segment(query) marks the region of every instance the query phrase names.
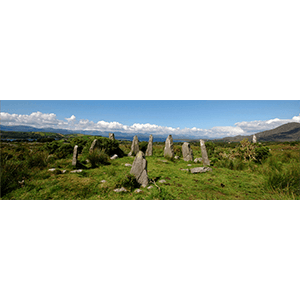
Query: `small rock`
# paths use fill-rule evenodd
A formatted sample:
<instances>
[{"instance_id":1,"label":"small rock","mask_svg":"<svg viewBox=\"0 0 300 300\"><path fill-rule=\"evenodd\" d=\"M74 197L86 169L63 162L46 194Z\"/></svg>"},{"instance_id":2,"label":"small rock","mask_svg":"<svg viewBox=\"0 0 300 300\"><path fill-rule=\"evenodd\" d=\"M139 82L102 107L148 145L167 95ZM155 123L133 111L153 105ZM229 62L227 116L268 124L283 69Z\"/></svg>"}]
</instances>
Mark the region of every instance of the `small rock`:
<instances>
[{"instance_id":1,"label":"small rock","mask_svg":"<svg viewBox=\"0 0 300 300\"><path fill-rule=\"evenodd\" d=\"M67 170L62 170L63 175L65 173L66 173Z\"/></svg>"},{"instance_id":2,"label":"small rock","mask_svg":"<svg viewBox=\"0 0 300 300\"><path fill-rule=\"evenodd\" d=\"M208 167L197 167L199 168L194 168L190 170L192 174L193 172L193 174L196 173L202 173L210 171L212 171L212 169Z\"/></svg>"},{"instance_id":3,"label":"small rock","mask_svg":"<svg viewBox=\"0 0 300 300\"><path fill-rule=\"evenodd\" d=\"M202 158L197 158L193 161L196 163L203 161L202 160Z\"/></svg>"},{"instance_id":4,"label":"small rock","mask_svg":"<svg viewBox=\"0 0 300 300\"><path fill-rule=\"evenodd\" d=\"M109 159L113 160L119 157L118 156L116 153L115 155L114 155Z\"/></svg>"},{"instance_id":5,"label":"small rock","mask_svg":"<svg viewBox=\"0 0 300 300\"><path fill-rule=\"evenodd\" d=\"M131 167L132 165L128 163L126 163L125 166L127 167Z\"/></svg>"},{"instance_id":6,"label":"small rock","mask_svg":"<svg viewBox=\"0 0 300 300\"><path fill-rule=\"evenodd\" d=\"M186 165L189 166L193 166L190 164Z\"/></svg>"},{"instance_id":7,"label":"small rock","mask_svg":"<svg viewBox=\"0 0 300 300\"><path fill-rule=\"evenodd\" d=\"M82 172L82 169L78 169L80 170L74 170L69 173L78 173Z\"/></svg>"},{"instance_id":8,"label":"small rock","mask_svg":"<svg viewBox=\"0 0 300 300\"><path fill-rule=\"evenodd\" d=\"M114 189L114 192L127 192L127 191L124 187L120 187L122 188Z\"/></svg>"},{"instance_id":9,"label":"small rock","mask_svg":"<svg viewBox=\"0 0 300 300\"><path fill-rule=\"evenodd\" d=\"M180 168L181 171L185 171L189 172L189 169L184 169Z\"/></svg>"},{"instance_id":10,"label":"small rock","mask_svg":"<svg viewBox=\"0 0 300 300\"><path fill-rule=\"evenodd\" d=\"M154 186L151 186L147 187L147 189L152 189L153 187Z\"/></svg>"},{"instance_id":11,"label":"small rock","mask_svg":"<svg viewBox=\"0 0 300 300\"><path fill-rule=\"evenodd\" d=\"M162 183L166 183L166 180L161 180L158 182Z\"/></svg>"},{"instance_id":12,"label":"small rock","mask_svg":"<svg viewBox=\"0 0 300 300\"><path fill-rule=\"evenodd\" d=\"M57 169L53 168L48 170L49 171L51 171L52 172L56 170Z\"/></svg>"},{"instance_id":13,"label":"small rock","mask_svg":"<svg viewBox=\"0 0 300 300\"><path fill-rule=\"evenodd\" d=\"M179 160L181 158L179 156L175 156L174 159Z\"/></svg>"},{"instance_id":14,"label":"small rock","mask_svg":"<svg viewBox=\"0 0 300 300\"><path fill-rule=\"evenodd\" d=\"M137 189L133 192L137 193L141 193L143 191L141 189Z\"/></svg>"},{"instance_id":15,"label":"small rock","mask_svg":"<svg viewBox=\"0 0 300 300\"><path fill-rule=\"evenodd\" d=\"M102 180L99 182L103 183L108 182L106 180Z\"/></svg>"}]
</instances>

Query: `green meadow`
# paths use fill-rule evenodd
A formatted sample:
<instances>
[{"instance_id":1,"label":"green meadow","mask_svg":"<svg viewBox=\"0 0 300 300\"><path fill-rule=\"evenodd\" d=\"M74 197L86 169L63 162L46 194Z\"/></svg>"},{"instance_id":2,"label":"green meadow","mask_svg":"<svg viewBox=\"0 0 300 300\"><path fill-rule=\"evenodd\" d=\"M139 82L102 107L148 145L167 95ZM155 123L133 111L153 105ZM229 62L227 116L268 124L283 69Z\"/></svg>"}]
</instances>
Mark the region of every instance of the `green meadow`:
<instances>
[{"instance_id":1,"label":"green meadow","mask_svg":"<svg viewBox=\"0 0 300 300\"><path fill-rule=\"evenodd\" d=\"M228 199L237 200L245 200L274 199L283 200L287 199L300 200L300 142L267 142L260 144L253 144L245 140L239 143L217 143L207 142L206 145L212 171L204 173L195 174L182 170L202 166L202 163L184 162L181 152L182 143L174 143L174 151L181 159L167 159L163 157L164 143L153 143L153 156L146 158L148 165L147 170L151 189L140 187L130 173L131 168L124 164L133 164L134 158L126 156L130 152L131 142L127 141L113 141L102 137L78 135L66 136L60 140L47 139L46 133L42 142L28 142L22 141L1 143L1 199L66 200L113 200L118 199L123 200L224 200ZM79 153L77 169L82 169L81 173L70 173L74 168L72 164L73 147L78 144ZM95 138L101 140L101 150L89 154L90 145ZM195 158L201 157L200 142L191 142L191 147ZM147 142L139 142L140 150L145 153ZM118 193L113 190L122 186L126 188L127 192ZM108 158L114 154L118 154L119 158L112 160ZM142 191L136 194L138 188ZM55 167L53 172L48 170Z\"/></svg>"}]
</instances>

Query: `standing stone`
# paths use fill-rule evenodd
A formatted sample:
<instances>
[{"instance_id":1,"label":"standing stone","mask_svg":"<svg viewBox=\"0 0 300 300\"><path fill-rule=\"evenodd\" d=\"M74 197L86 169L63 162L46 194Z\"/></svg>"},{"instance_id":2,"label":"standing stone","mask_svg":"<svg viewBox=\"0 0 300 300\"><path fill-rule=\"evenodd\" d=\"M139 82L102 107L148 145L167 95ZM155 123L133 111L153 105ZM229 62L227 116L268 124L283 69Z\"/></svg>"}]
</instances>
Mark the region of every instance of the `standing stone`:
<instances>
[{"instance_id":1,"label":"standing stone","mask_svg":"<svg viewBox=\"0 0 300 300\"><path fill-rule=\"evenodd\" d=\"M114 133L109 133L109 139L114 141L115 139Z\"/></svg>"},{"instance_id":2,"label":"standing stone","mask_svg":"<svg viewBox=\"0 0 300 300\"><path fill-rule=\"evenodd\" d=\"M257 139L256 135L253 135L253 143L257 143Z\"/></svg>"},{"instance_id":3,"label":"standing stone","mask_svg":"<svg viewBox=\"0 0 300 300\"><path fill-rule=\"evenodd\" d=\"M210 164L207 153L204 140L200 139L200 143L202 156L203 165L205 166L206 165L210 165Z\"/></svg>"},{"instance_id":4,"label":"standing stone","mask_svg":"<svg viewBox=\"0 0 300 300\"><path fill-rule=\"evenodd\" d=\"M147 148L145 155L146 156L152 156L153 154L153 137L151 134L149 137L149 140Z\"/></svg>"},{"instance_id":5,"label":"standing stone","mask_svg":"<svg viewBox=\"0 0 300 300\"><path fill-rule=\"evenodd\" d=\"M174 157L173 140L172 135L169 135L167 139L166 139L164 151L164 157L168 157L172 158Z\"/></svg>"},{"instance_id":6,"label":"standing stone","mask_svg":"<svg viewBox=\"0 0 300 300\"><path fill-rule=\"evenodd\" d=\"M142 151L139 151L134 160L130 173L134 175L138 183L139 183L144 187L146 187L148 184L149 183L147 171L147 162Z\"/></svg>"},{"instance_id":7,"label":"standing stone","mask_svg":"<svg viewBox=\"0 0 300 300\"><path fill-rule=\"evenodd\" d=\"M96 138L92 143L92 144L89 151L90 153L94 151L95 148L97 148L98 142L98 141Z\"/></svg>"},{"instance_id":8,"label":"standing stone","mask_svg":"<svg viewBox=\"0 0 300 300\"><path fill-rule=\"evenodd\" d=\"M190 149L190 144L186 142L184 142L182 146L182 153L184 161L193 161L193 152L191 148Z\"/></svg>"},{"instance_id":9,"label":"standing stone","mask_svg":"<svg viewBox=\"0 0 300 300\"><path fill-rule=\"evenodd\" d=\"M138 137L135 135L133 139L132 145L131 146L131 150L129 154L127 155L129 156L136 155L139 151L139 144Z\"/></svg>"},{"instance_id":10,"label":"standing stone","mask_svg":"<svg viewBox=\"0 0 300 300\"><path fill-rule=\"evenodd\" d=\"M77 166L78 152L78 145L75 145L74 148L73 153L72 166L76 166L75 167Z\"/></svg>"}]
</instances>

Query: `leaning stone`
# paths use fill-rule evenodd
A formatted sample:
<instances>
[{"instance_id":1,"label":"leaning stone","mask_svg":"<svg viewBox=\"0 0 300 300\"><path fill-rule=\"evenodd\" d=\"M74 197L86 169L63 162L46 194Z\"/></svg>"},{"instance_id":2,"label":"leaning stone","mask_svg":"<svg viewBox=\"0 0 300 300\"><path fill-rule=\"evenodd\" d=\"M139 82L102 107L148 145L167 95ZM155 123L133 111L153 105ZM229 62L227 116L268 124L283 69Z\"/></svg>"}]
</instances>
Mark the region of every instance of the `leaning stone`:
<instances>
[{"instance_id":1,"label":"leaning stone","mask_svg":"<svg viewBox=\"0 0 300 300\"><path fill-rule=\"evenodd\" d=\"M94 151L95 147L96 149L98 145L97 146L98 142L98 141L96 138L92 143L92 144L89 151L90 153Z\"/></svg>"},{"instance_id":2,"label":"leaning stone","mask_svg":"<svg viewBox=\"0 0 300 300\"><path fill-rule=\"evenodd\" d=\"M158 182L162 183L166 183L166 180L161 180Z\"/></svg>"},{"instance_id":3,"label":"leaning stone","mask_svg":"<svg viewBox=\"0 0 300 300\"><path fill-rule=\"evenodd\" d=\"M212 169L208 167L199 167L191 169L190 168L190 172L194 174L197 173L206 173L204 172L212 171Z\"/></svg>"},{"instance_id":4,"label":"leaning stone","mask_svg":"<svg viewBox=\"0 0 300 300\"><path fill-rule=\"evenodd\" d=\"M118 156L116 153L115 155L114 155L109 159L113 160L119 157Z\"/></svg>"},{"instance_id":5,"label":"leaning stone","mask_svg":"<svg viewBox=\"0 0 300 300\"><path fill-rule=\"evenodd\" d=\"M128 163L126 163L125 166L127 167L131 167L132 165Z\"/></svg>"},{"instance_id":6,"label":"leaning stone","mask_svg":"<svg viewBox=\"0 0 300 300\"><path fill-rule=\"evenodd\" d=\"M78 154L78 145L75 145L74 148L73 153L72 166L76 166L75 167L77 166Z\"/></svg>"},{"instance_id":7,"label":"leaning stone","mask_svg":"<svg viewBox=\"0 0 300 300\"><path fill-rule=\"evenodd\" d=\"M151 134L149 137L149 140L147 148L145 155L146 156L152 156L153 154L153 137Z\"/></svg>"},{"instance_id":8,"label":"leaning stone","mask_svg":"<svg viewBox=\"0 0 300 300\"><path fill-rule=\"evenodd\" d=\"M130 154L129 152L128 156L132 156L137 154L139 151L139 144L138 137L135 135L132 142Z\"/></svg>"},{"instance_id":9,"label":"leaning stone","mask_svg":"<svg viewBox=\"0 0 300 300\"><path fill-rule=\"evenodd\" d=\"M164 156L167 157L173 158L174 157L173 140L172 135L169 135L167 139L166 139L164 151Z\"/></svg>"},{"instance_id":10,"label":"leaning stone","mask_svg":"<svg viewBox=\"0 0 300 300\"><path fill-rule=\"evenodd\" d=\"M115 140L115 138L114 133L109 133L109 139L114 140Z\"/></svg>"},{"instance_id":11,"label":"leaning stone","mask_svg":"<svg viewBox=\"0 0 300 300\"><path fill-rule=\"evenodd\" d=\"M145 187L148 185L149 179L148 181L147 166L147 162L142 151L139 151L134 160L130 173L134 175L138 183Z\"/></svg>"},{"instance_id":12,"label":"leaning stone","mask_svg":"<svg viewBox=\"0 0 300 300\"><path fill-rule=\"evenodd\" d=\"M78 173L82 172L82 169L78 169L80 170L74 170L69 173Z\"/></svg>"},{"instance_id":13,"label":"leaning stone","mask_svg":"<svg viewBox=\"0 0 300 300\"><path fill-rule=\"evenodd\" d=\"M141 193L143 191L141 189L137 189L133 192L137 193Z\"/></svg>"},{"instance_id":14,"label":"leaning stone","mask_svg":"<svg viewBox=\"0 0 300 300\"><path fill-rule=\"evenodd\" d=\"M256 135L253 135L253 143L257 143L257 139Z\"/></svg>"},{"instance_id":15,"label":"leaning stone","mask_svg":"<svg viewBox=\"0 0 300 300\"><path fill-rule=\"evenodd\" d=\"M127 192L127 191L124 187L120 187L122 188L114 189L114 192Z\"/></svg>"},{"instance_id":16,"label":"leaning stone","mask_svg":"<svg viewBox=\"0 0 300 300\"><path fill-rule=\"evenodd\" d=\"M205 166L206 165L210 165L210 164L207 153L204 140L200 139L200 143L202 156L203 165Z\"/></svg>"},{"instance_id":17,"label":"leaning stone","mask_svg":"<svg viewBox=\"0 0 300 300\"><path fill-rule=\"evenodd\" d=\"M190 149L190 144L186 142L184 142L182 146L182 154L184 161L193 161L193 152L191 148Z\"/></svg>"},{"instance_id":18,"label":"leaning stone","mask_svg":"<svg viewBox=\"0 0 300 300\"><path fill-rule=\"evenodd\" d=\"M202 160L202 158L197 158L193 161L196 163L203 161Z\"/></svg>"}]
</instances>

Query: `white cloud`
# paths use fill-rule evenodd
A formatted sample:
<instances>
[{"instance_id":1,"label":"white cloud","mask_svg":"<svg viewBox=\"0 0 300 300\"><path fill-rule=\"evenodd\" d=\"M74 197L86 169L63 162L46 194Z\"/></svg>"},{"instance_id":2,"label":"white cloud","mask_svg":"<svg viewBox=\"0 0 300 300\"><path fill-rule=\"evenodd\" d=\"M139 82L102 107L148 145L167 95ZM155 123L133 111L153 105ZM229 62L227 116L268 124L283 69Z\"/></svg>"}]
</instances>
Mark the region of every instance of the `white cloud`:
<instances>
[{"instance_id":1,"label":"white cloud","mask_svg":"<svg viewBox=\"0 0 300 300\"><path fill-rule=\"evenodd\" d=\"M33 126L39 128L51 127L54 128L74 130L117 131L129 133L149 133L160 135L167 135L169 134L185 136L213 138L219 138L228 136L245 135L250 135L262 131L272 129L289 122L300 122L300 114L290 119L281 119L277 118L263 121L259 120L246 122L246 121L234 123L234 126L220 126L209 129L203 129L195 127L179 129L179 127L175 128L146 123L146 124L135 123L132 125L125 125L115 121L111 122L108 122L101 120L95 123L86 119L80 119L79 122L73 114L70 118L65 118L66 122L58 119L55 113L46 114L39 112L34 112L29 115L10 114L5 112L0 112L1 124L10 126L15 125L24 125Z\"/></svg>"}]
</instances>

